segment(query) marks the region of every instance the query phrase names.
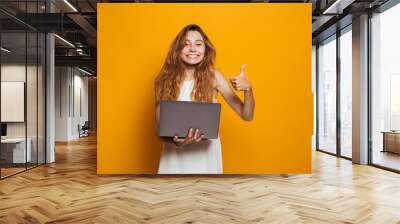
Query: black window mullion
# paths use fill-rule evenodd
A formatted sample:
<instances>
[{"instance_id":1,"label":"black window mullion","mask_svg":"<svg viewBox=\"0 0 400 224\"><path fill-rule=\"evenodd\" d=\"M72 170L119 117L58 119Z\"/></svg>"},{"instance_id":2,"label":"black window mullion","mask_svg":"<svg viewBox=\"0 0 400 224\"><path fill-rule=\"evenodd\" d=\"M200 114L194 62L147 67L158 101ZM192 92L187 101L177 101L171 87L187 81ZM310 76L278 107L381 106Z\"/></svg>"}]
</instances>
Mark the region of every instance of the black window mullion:
<instances>
[{"instance_id":1,"label":"black window mullion","mask_svg":"<svg viewBox=\"0 0 400 224\"><path fill-rule=\"evenodd\" d=\"M40 165L39 164L39 32L36 32L36 77L36 166ZM36 13L39 13L39 0L37 0L36 3Z\"/></svg>"},{"instance_id":2,"label":"black window mullion","mask_svg":"<svg viewBox=\"0 0 400 224\"><path fill-rule=\"evenodd\" d=\"M316 65L315 69L316 73L315 78L315 82L316 92L315 90L316 98L315 96L316 104L316 122L316 150L320 149L319 148L319 52L319 44L316 45L315 56L315 61Z\"/></svg>"},{"instance_id":3,"label":"black window mullion","mask_svg":"<svg viewBox=\"0 0 400 224\"><path fill-rule=\"evenodd\" d=\"M340 158L341 154L341 109L340 105L341 101L341 90L340 86L341 82L341 74L340 53L340 31L339 29L336 33L336 153Z\"/></svg>"},{"instance_id":4,"label":"black window mullion","mask_svg":"<svg viewBox=\"0 0 400 224\"><path fill-rule=\"evenodd\" d=\"M368 26L367 35L367 44L368 48L367 59L367 67L368 65L367 74L367 86L368 84L367 91L367 120L368 118L367 126L368 138L367 136L368 146L367 144L368 152L367 159L368 164L373 164L373 160L372 129L372 76L372 66L371 62L372 52L372 31L371 27L372 27L371 23L372 17L372 11L369 11L368 13L367 28Z\"/></svg>"},{"instance_id":5,"label":"black window mullion","mask_svg":"<svg viewBox=\"0 0 400 224\"><path fill-rule=\"evenodd\" d=\"M26 23L25 24L25 85L24 92L25 90L24 97L25 95L24 106L24 110L25 130L25 170L27 170L27 161L28 157L27 152L28 145L27 138L27 123L28 125L27 116L27 84L28 78L27 80L28 66L28 27ZM27 21L27 0L25 2L25 21Z\"/></svg>"}]
</instances>

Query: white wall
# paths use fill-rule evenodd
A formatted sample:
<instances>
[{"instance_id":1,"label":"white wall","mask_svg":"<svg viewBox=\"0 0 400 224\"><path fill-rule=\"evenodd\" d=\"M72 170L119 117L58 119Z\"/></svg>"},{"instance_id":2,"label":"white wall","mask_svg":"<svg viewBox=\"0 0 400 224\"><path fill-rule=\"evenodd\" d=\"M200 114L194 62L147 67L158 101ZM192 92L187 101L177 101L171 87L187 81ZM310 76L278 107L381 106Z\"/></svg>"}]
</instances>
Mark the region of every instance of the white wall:
<instances>
[{"instance_id":1,"label":"white wall","mask_svg":"<svg viewBox=\"0 0 400 224\"><path fill-rule=\"evenodd\" d=\"M55 138L56 141L67 141L79 138L78 128L78 124L83 125L88 119L88 77L75 68L69 67L56 67L55 102L55 120L56 125Z\"/></svg>"},{"instance_id":2,"label":"white wall","mask_svg":"<svg viewBox=\"0 0 400 224\"><path fill-rule=\"evenodd\" d=\"M75 69L74 82L74 97L73 97L75 101L74 103L73 114L71 135L77 138L79 134L77 128L78 124L83 125L85 121L88 121L88 76L82 77L79 72L79 75L76 75L76 71ZM80 109L81 111L78 110Z\"/></svg>"},{"instance_id":3,"label":"white wall","mask_svg":"<svg viewBox=\"0 0 400 224\"><path fill-rule=\"evenodd\" d=\"M69 102L68 104L69 98L69 87L70 79L69 68L65 67L56 67L55 70L55 141L68 141L69 124L68 126L69 112Z\"/></svg>"}]
</instances>

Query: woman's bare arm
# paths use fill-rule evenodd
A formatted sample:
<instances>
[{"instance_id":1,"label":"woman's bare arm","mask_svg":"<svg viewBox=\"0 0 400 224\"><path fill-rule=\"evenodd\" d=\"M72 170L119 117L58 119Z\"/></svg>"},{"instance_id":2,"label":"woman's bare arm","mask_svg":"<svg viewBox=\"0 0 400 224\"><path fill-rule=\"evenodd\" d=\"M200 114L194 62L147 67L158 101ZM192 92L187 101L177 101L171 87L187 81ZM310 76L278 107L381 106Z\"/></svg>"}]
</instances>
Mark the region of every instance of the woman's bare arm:
<instances>
[{"instance_id":1,"label":"woman's bare arm","mask_svg":"<svg viewBox=\"0 0 400 224\"><path fill-rule=\"evenodd\" d=\"M244 72L245 66L242 66L242 69L240 75L231 79L232 86L237 90L244 92L244 102L237 96L221 72L217 71L215 73L216 81L217 85L216 87L230 107L245 121L250 121L253 119L254 115L255 102L253 93L251 85L249 81L245 78Z\"/></svg>"},{"instance_id":2,"label":"woman's bare arm","mask_svg":"<svg viewBox=\"0 0 400 224\"><path fill-rule=\"evenodd\" d=\"M158 131L159 128L160 113L160 105L161 104L157 103L155 112L156 120L156 127Z\"/></svg>"}]
</instances>

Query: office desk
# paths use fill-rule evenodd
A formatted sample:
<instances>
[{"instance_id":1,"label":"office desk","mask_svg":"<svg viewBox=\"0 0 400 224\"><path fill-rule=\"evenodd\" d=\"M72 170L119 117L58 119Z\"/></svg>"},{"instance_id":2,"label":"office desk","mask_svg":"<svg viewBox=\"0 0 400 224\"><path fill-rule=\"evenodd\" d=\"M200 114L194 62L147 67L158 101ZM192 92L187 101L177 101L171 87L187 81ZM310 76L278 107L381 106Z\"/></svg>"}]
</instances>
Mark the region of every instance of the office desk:
<instances>
[{"instance_id":1,"label":"office desk","mask_svg":"<svg viewBox=\"0 0 400 224\"><path fill-rule=\"evenodd\" d=\"M26 142L28 143L26 149L27 149L25 154L25 138L8 138L4 139L1 139L1 154L2 160L5 160L5 163L20 163L31 162L31 146L32 142L30 138L27 138Z\"/></svg>"},{"instance_id":2,"label":"office desk","mask_svg":"<svg viewBox=\"0 0 400 224\"><path fill-rule=\"evenodd\" d=\"M384 132L380 132L383 133L383 148L382 152L390 152L400 154L400 132L397 132L388 131Z\"/></svg>"}]
</instances>

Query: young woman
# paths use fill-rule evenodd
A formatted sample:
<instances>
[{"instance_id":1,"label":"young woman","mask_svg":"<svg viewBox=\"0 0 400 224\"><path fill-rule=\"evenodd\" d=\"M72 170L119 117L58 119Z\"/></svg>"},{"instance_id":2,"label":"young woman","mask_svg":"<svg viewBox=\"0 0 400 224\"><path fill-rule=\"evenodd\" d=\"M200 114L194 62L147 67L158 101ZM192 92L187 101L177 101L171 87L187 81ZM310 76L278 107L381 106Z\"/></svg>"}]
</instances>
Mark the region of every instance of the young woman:
<instances>
[{"instance_id":1,"label":"young woman","mask_svg":"<svg viewBox=\"0 0 400 224\"><path fill-rule=\"evenodd\" d=\"M216 52L214 47L207 36L199 26L191 24L185 27L178 33L171 46L163 66L155 82L156 108L156 115L157 125L159 122L159 104L160 100L194 101L201 102L217 102L217 93L220 93L229 106L244 120L249 121L253 119L255 103L251 85L245 74L245 65L243 65L239 75L230 79L231 84L235 90L244 92L244 102L236 95L223 75L223 74L214 68ZM215 139L204 140L201 130L191 128L185 138L179 138L176 136L169 141L165 140L158 171L159 174L223 174L222 164L221 145L219 137Z\"/></svg>"}]
</instances>

